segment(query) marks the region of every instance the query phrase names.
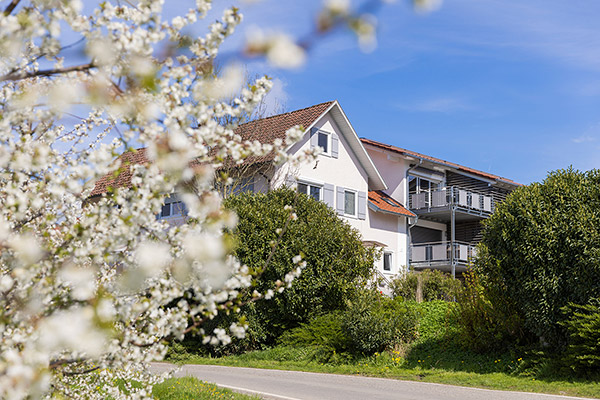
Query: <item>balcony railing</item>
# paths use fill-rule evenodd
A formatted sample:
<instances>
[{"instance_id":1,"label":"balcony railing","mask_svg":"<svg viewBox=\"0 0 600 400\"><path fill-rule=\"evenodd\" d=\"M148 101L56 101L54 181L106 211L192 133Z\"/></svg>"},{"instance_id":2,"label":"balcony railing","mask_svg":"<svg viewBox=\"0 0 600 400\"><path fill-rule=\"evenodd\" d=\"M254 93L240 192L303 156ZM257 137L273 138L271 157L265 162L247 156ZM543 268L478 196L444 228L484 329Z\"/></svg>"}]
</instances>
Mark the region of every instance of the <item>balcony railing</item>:
<instances>
[{"instance_id":1,"label":"balcony railing","mask_svg":"<svg viewBox=\"0 0 600 400\"><path fill-rule=\"evenodd\" d=\"M451 255L454 250L454 261L461 264L468 264L476 255L476 248L473 244L455 241L455 242L444 241L442 242L436 242L416 244L411 245L411 264L416 265L427 264L425 265L442 264L450 264L452 260Z\"/></svg>"},{"instance_id":2,"label":"balcony railing","mask_svg":"<svg viewBox=\"0 0 600 400\"><path fill-rule=\"evenodd\" d=\"M412 193L409 197L409 208L413 210L426 209L456 205L460 207L484 213L492 213L494 208L494 203L492 197L453 186L454 187L446 187L435 190L429 190L418 193Z\"/></svg>"}]
</instances>

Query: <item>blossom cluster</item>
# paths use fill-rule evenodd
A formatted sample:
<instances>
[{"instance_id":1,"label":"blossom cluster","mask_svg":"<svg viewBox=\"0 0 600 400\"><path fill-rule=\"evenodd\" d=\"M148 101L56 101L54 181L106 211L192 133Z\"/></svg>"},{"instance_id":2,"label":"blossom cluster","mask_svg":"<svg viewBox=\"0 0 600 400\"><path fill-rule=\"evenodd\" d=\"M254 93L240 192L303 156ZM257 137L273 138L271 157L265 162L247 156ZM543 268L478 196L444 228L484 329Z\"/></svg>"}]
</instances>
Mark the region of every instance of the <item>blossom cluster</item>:
<instances>
[{"instance_id":1,"label":"blossom cluster","mask_svg":"<svg viewBox=\"0 0 600 400\"><path fill-rule=\"evenodd\" d=\"M145 0L136 4L103 2L85 15L82 1L38 1L5 12L0 18L0 200L0 397L9 399L54 396L97 398L151 398L151 385L159 378L148 375L146 363L164 358L167 340L180 339L193 329L213 344L230 342L230 334L242 338L246 326L233 323L228 331L203 332L201 324L223 310L233 309L252 280L247 268L233 258L222 237L222 231L236 220L223 209L213 187L214 172L224 158L241 163L246 156L276 152L279 163L290 158L284 150L303 133L299 127L292 130L284 142L267 145L246 142L234 134L235 123L222 124L223 116L232 121L251 113L270 88L271 82L263 77L245 87L236 67L229 67L218 77L212 67L220 45L235 29L242 17L235 8L225 10L220 21L211 24L205 37L189 38L181 32L209 12L211 1L198 0L184 16L163 20L163 1ZM178 193L188 209L189 223L172 227L156 218L167 194ZM97 181L106 174L117 176L126 172L131 174L131 187L109 187L103 196L89 197ZM86 51L83 63L69 66L60 51L69 45L64 39L76 37ZM144 146L152 163L121 166L119 154ZM285 286L275 281L272 291ZM271 291L254 297L271 297ZM286 276L286 285L296 275Z\"/></svg>"},{"instance_id":2,"label":"blossom cluster","mask_svg":"<svg viewBox=\"0 0 600 400\"><path fill-rule=\"evenodd\" d=\"M227 160L241 165L247 157L275 153L275 162L298 163L315 155L311 152L291 157L285 150L304 133L300 126L289 131L286 139L270 144L246 141L234 133L237 121L252 112L272 86L266 77L246 85L240 68L232 63L216 74L214 64L220 46L242 21L238 8L225 9L220 20L209 24L205 36L195 37L188 34L211 9L211 0L189 1L191 8L179 17L164 18L165 0L105 1L13 0L0 15L0 298L0 398L13 399L55 397L80 398L151 398L151 387L159 378L148 374L147 363L164 358L167 342L193 332L204 336L207 343L227 344L233 336L244 337L244 323L204 333L202 323L223 311L236 311L244 291L252 290L250 269L233 258L221 232L235 223L235 217L224 211L213 185L216 170ZM297 67L306 59L306 48L284 35L256 33L247 45L243 56L261 55L277 67ZM346 18L364 45L372 42L374 27L366 17L352 18L345 1L327 2L324 16ZM174 227L156 218L167 195L177 193L188 211L188 222ZM254 292L252 299L269 298L288 287L305 265L299 256L289 262L296 268L264 293ZM90 197L96 182L106 175L116 177L128 173L131 187L109 186L103 196ZM119 154L144 146L151 163L127 165ZM289 222L296 217L291 208Z\"/></svg>"}]
</instances>

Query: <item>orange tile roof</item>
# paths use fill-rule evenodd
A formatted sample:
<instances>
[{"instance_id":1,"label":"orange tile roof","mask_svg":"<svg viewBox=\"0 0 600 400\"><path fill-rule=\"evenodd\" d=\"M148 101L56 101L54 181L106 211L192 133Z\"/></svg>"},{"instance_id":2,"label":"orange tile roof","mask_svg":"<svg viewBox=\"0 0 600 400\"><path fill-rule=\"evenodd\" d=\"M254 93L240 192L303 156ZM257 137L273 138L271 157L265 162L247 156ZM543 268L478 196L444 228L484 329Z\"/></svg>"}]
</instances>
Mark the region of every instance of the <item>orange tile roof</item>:
<instances>
[{"instance_id":1,"label":"orange tile roof","mask_svg":"<svg viewBox=\"0 0 600 400\"><path fill-rule=\"evenodd\" d=\"M368 197L370 204L375 207L376 211L380 211L410 217L415 217L416 215L406 208L400 203L382 191L378 190L376 191L369 191Z\"/></svg>"},{"instance_id":2,"label":"orange tile roof","mask_svg":"<svg viewBox=\"0 0 600 400\"><path fill-rule=\"evenodd\" d=\"M502 182L517 186L521 186L522 185L509 179L474 169L454 163L426 155L401 148L391 145L386 144L362 137L361 140L364 144L368 144L377 147L407 156L412 156L458 169L458 170L479 176L489 179L502 181Z\"/></svg>"},{"instance_id":3,"label":"orange tile roof","mask_svg":"<svg viewBox=\"0 0 600 400\"><path fill-rule=\"evenodd\" d=\"M121 170L115 178L115 174L107 174L96 182L95 186L90 195L90 197L98 196L106 193L109 187L131 187L131 179L132 175L130 166L136 164L147 164L151 161L147 157L145 148L125 152L116 159L121 161Z\"/></svg>"},{"instance_id":4,"label":"orange tile roof","mask_svg":"<svg viewBox=\"0 0 600 400\"><path fill-rule=\"evenodd\" d=\"M285 139L287 130L297 125L307 128L315 122L335 101L330 101L309 107L253 121L240 125L235 129L235 133L241 136L243 140L253 141L256 140L264 144L272 144L277 138ZM116 178L113 174L109 174L101 178L96 184L90 196L98 196L107 192L108 187L131 187L131 171L129 166L135 164L145 164L150 162L146 154L146 149L142 148L124 153L116 160L121 160L123 169ZM274 152L264 156L258 157L248 157L244 162L248 164L253 164L272 161L274 157Z\"/></svg>"},{"instance_id":5,"label":"orange tile roof","mask_svg":"<svg viewBox=\"0 0 600 400\"><path fill-rule=\"evenodd\" d=\"M241 136L243 140L253 141L255 140L263 144L272 144L278 138L284 140L286 137L286 131L291 128L298 125L307 128L315 122L335 101L330 101L301 109L256 120L240 125L236 128L235 133ZM251 157L246 161L252 163L256 162L271 161L276 153L271 153L265 156L255 158Z\"/></svg>"}]
</instances>

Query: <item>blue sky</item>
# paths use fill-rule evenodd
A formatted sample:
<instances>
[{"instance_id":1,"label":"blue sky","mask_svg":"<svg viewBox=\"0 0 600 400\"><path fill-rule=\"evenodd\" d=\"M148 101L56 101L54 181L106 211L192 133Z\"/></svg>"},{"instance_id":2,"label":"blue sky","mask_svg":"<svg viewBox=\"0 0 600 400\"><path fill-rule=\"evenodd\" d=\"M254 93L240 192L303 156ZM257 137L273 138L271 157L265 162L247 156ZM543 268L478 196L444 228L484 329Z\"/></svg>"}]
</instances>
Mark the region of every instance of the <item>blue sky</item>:
<instances>
[{"instance_id":1,"label":"blue sky","mask_svg":"<svg viewBox=\"0 0 600 400\"><path fill-rule=\"evenodd\" d=\"M570 166L583 170L600 167L600 2L592 0L527 0L447 0L439 11L428 14L415 13L407 2L400 1L385 6L377 15L379 21L378 48L370 54L361 53L351 35L341 32L323 39L311 51L307 66L295 71L273 70L260 61L248 65L251 72L268 73L277 82L271 97L276 97L292 110L334 99L338 100L359 135L500 175L525 184L543 179L549 171ZM313 17L321 5L320 1L266 0L255 4L239 3L246 20L227 46L233 48L243 40L245 31L253 25L266 26L301 36L311 30Z\"/></svg>"}]
</instances>

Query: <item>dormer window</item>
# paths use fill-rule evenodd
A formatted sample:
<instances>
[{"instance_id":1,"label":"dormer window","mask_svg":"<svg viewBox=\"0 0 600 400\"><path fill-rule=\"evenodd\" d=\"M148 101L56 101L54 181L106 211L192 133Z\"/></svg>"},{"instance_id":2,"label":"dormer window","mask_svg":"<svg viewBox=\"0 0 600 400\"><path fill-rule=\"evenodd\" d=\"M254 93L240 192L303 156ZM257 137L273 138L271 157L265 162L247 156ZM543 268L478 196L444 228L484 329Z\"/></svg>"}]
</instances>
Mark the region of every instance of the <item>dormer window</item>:
<instances>
[{"instance_id":1,"label":"dormer window","mask_svg":"<svg viewBox=\"0 0 600 400\"><path fill-rule=\"evenodd\" d=\"M315 149L317 147L321 147L322 149L321 155L323 155L334 158L338 158L339 154L340 142L338 135L334 132L330 132L323 130L312 128L310 136L310 145L311 149Z\"/></svg>"},{"instance_id":2,"label":"dormer window","mask_svg":"<svg viewBox=\"0 0 600 400\"><path fill-rule=\"evenodd\" d=\"M329 154L330 152L329 139L330 141L330 134L325 132L319 131L318 134L318 146L322 148L323 150L323 154Z\"/></svg>"}]
</instances>

